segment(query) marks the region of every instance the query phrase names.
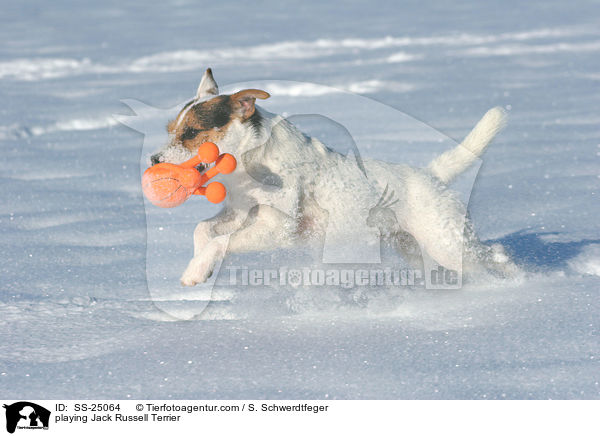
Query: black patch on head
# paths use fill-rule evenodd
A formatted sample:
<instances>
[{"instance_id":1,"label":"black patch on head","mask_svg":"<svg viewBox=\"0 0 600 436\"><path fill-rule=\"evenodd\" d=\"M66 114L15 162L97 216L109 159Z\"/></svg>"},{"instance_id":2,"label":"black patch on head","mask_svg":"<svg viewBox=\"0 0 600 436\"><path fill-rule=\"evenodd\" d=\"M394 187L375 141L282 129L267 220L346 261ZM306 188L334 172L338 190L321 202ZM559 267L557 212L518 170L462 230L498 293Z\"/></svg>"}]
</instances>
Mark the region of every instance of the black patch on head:
<instances>
[{"instance_id":1,"label":"black patch on head","mask_svg":"<svg viewBox=\"0 0 600 436\"><path fill-rule=\"evenodd\" d=\"M251 117L248 118L247 122L249 122L254 130L256 131L254 132L258 132L261 126L263 118L262 117L258 111L259 110L255 110Z\"/></svg>"},{"instance_id":2,"label":"black patch on head","mask_svg":"<svg viewBox=\"0 0 600 436\"><path fill-rule=\"evenodd\" d=\"M200 130L190 127L186 127L180 139L183 140L190 140L195 138L200 132Z\"/></svg>"},{"instance_id":3,"label":"black patch on head","mask_svg":"<svg viewBox=\"0 0 600 436\"><path fill-rule=\"evenodd\" d=\"M231 120L232 110L230 103L230 96L226 95L224 96L220 96L213 99L208 102L194 106L193 109L195 116L198 121L202 126L206 130L214 128L219 128L227 124Z\"/></svg>"}]
</instances>

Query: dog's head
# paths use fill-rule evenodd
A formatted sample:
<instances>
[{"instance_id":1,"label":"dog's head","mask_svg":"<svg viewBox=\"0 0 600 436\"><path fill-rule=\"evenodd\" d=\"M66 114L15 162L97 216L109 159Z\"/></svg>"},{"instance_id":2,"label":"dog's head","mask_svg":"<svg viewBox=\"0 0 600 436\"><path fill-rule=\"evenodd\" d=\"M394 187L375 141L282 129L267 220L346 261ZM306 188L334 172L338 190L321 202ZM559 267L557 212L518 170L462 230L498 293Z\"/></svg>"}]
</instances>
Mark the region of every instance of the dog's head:
<instances>
[{"instance_id":1,"label":"dog's head","mask_svg":"<svg viewBox=\"0 0 600 436\"><path fill-rule=\"evenodd\" d=\"M255 106L256 98L265 99L270 96L267 92L255 89L246 89L230 95L219 95L217 85L209 67L204 74L198 88L196 97L185 105L176 118L168 123L169 142L163 149L151 156L151 161L153 165L161 162L180 163L194 156L202 143L209 141L218 145L222 152L228 152L236 154L237 145L254 129L259 128L261 121L261 117Z\"/></svg>"}]
</instances>

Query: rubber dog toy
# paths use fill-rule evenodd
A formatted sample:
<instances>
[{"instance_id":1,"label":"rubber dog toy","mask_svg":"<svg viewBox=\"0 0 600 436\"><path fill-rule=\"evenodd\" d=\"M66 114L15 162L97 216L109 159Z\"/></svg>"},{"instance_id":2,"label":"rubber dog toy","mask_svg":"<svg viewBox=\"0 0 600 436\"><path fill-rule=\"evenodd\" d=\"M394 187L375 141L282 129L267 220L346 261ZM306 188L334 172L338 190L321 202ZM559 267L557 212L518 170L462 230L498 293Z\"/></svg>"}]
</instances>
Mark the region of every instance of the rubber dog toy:
<instances>
[{"instance_id":1,"label":"rubber dog toy","mask_svg":"<svg viewBox=\"0 0 600 436\"><path fill-rule=\"evenodd\" d=\"M199 147L197 155L182 164L160 163L148 168L142 176L142 184L143 192L151 203L162 208L170 208L175 207L183 203L192 195L204 195L211 203L220 203L226 198L226 187L221 183L216 181L204 186L207 181L219 174L228 174L234 171L237 165L236 159L230 154L220 154L218 147L214 143L206 142ZM201 164L210 164L214 162L214 166L202 173L196 167Z\"/></svg>"}]
</instances>

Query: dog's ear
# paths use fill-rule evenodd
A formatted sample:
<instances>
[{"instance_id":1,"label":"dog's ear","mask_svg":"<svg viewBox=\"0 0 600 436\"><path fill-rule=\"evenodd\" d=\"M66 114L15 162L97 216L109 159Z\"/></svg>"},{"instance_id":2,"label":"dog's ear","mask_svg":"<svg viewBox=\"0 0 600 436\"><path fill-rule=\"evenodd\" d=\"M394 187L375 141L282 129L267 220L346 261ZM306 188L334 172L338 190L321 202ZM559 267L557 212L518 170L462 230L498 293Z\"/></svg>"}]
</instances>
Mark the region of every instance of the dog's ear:
<instances>
[{"instance_id":1,"label":"dog's ear","mask_svg":"<svg viewBox=\"0 0 600 436\"><path fill-rule=\"evenodd\" d=\"M266 99L270 97L270 94L262 90L254 89L246 89L231 95L231 99L233 107L233 113L243 120L250 118L255 113L255 102L256 98L262 99Z\"/></svg>"},{"instance_id":2,"label":"dog's ear","mask_svg":"<svg viewBox=\"0 0 600 436\"><path fill-rule=\"evenodd\" d=\"M218 90L218 86L215 80L214 80L211 68L208 68L205 72L200 83L198 88L196 98L203 98L213 96L217 96L219 92Z\"/></svg>"}]
</instances>

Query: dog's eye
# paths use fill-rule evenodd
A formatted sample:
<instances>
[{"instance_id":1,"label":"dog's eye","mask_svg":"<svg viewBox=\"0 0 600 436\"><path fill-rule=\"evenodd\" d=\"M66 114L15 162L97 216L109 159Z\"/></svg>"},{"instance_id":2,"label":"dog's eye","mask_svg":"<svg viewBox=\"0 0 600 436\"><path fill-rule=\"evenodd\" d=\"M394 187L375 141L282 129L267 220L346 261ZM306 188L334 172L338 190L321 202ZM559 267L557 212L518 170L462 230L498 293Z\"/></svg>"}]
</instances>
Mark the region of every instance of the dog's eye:
<instances>
[{"instance_id":1,"label":"dog's eye","mask_svg":"<svg viewBox=\"0 0 600 436\"><path fill-rule=\"evenodd\" d=\"M195 138L200 132L200 130L194 128L188 127L187 127L181 136L181 140L190 140Z\"/></svg>"}]
</instances>

